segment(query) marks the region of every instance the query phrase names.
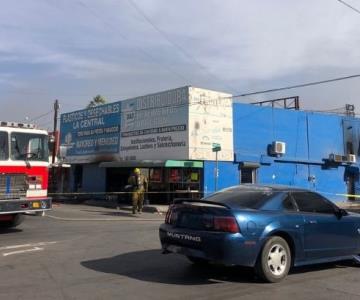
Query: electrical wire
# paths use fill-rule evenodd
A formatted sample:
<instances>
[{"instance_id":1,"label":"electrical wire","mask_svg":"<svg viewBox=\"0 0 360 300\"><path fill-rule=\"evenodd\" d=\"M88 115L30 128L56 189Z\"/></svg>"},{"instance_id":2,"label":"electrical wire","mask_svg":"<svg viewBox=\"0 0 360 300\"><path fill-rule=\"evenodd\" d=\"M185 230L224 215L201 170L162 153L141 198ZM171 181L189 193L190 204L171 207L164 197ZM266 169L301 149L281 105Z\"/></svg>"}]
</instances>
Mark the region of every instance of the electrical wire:
<instances>
[{"instance_id":1,"label":"electrical wire","mask_svg":"<svg viewBox=\"0 0 360 300\"><path fill-rule=\"evenodd\" d=\"M42 114L38 116L34 117L30 119L29 118L29 122L33 122L42 118L52 113L53 111L54 110L50 110L49 112Z\"/></svg>"},{"instance_id":2,"label":"electrical wire","mask_svg":"<svg viewBox=\"0 0 360 300\"><path fill-rule=\"evenodd\" d=\"M197 65L209 76L218 81L222 81L224 85L227 89L232 90L233 92L237 90L233 87L232 87L226 83L224 81L208 70L208 68L202 64L193 56L180 45L172 40L166 32L159 28L139 6L132 0L128 0L129 4L136 10L138 14L142 16L144 20L152 26L166 41L172 45L180 52L189 59L191 60Z\"/></svg>"},{"instance_id":3,"label":"electrical wire","mask_svg":"<svg viewBox=\"0 0 360 300\"><path fill-rule=\"evenodd\" d=\"M358 10L358 9L354 7L342 0L337 0L337 1L351 9L359 14L360 14L360 10Z\"/></svg>"},{"instance_id":4,"label":"electrical wire","mask_svg":"<svg viewBox=\"0 0 360 300\"><path fill-rule=\"evenodd\" d=\"M220 97L216 99L225 99L238 98L261 94L269 93L286 90L305 87L318 85L340 81L351 79L358 78L360 77L360 74L356 74L352 75L325 80L306 83L289 86L258 91L249 92L241 94L224 97ZM80 95L80 94L69 94L66 96L80 96ZM82 95L85 96L90 96L90 94L81 94ZM35 93L23 93L26 94L37 94ZM116 96L116 94L110 94L108 95ZM13 92L17 93L17 90Z\"/></svg>"},{"instance_id":5,"label":"electrical wire","mask_svg":"<svg viewBox=\"0 0 360 300\"><path fill-rule=\"evenodd\" d=\"M351 79L360 77L360 74L357 74L353 75L341 77L325 80L312 82L300 84L289 86L259 91L245 93L237 95L233 95L232 97L226 97L229 98L238 98L253 95L269 93L286 90L311 86L319 85L333 82Z\"/></svg>"},{"instance_id":6,"label":"electrical wire","mask_svg":"<svg viewBox=\"0 0 360 300\"><path fill-rule=\"evenodd\" d=\"M76 0L77 3L85 9L93 16L105 25L105 27L113 32L115 32L117 36L119 36L124 40L129 41L129 40L124 34L114 28L117 28L112 25L112 24L102 18L90 7L80 0ZM186 82L189 82L188 78L185 77L181 74L175 71L171 68L163 64L151 54L143 49L137 46L134 46L137 50L154 62L165 69L169 72L175 75L180 78Z\"/></svg>"},{"instance_id":7,"label":"electrical wire","mask_svg":"<svg viewBox=\"0 0 360 300\"><path fill-rule=\"evenodd\" d=\"M47 127L47 126L52 124L54 122L51 120L45 123L37 124L38 127Z\"/></svg>"}]
</instances>

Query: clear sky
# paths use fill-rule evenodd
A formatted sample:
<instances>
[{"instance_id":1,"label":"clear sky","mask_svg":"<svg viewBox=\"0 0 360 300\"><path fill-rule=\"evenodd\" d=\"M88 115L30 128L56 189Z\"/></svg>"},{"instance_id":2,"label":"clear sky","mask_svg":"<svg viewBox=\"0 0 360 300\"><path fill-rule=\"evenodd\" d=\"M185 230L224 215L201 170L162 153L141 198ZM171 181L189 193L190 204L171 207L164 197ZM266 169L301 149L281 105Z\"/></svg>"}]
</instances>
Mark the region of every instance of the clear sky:
<instances>
[{"instance_id":1,"label":"clear sky","mask_svg":"<svg viewBox=\"0 0 360 300\"><path fill-rule=\"evenodd\" d=\"M0 120L32 121L45 128L52 128L52 111L54 99L59 99L62 113L84 108L96 93L105 96L110 102L187 85L218 90L236 94L355 74L360 74L360 15L336 0L250 0L49 0L27 0L17 1L3 0L0 6ZM360 78L330 84L238 99L245 102L299 95L302 107L306 109L326 110L343 106L347 103L355 104L359 113ZM350 4L360 9L360 0L346 0Z\"/></svg>"}]
</instances>

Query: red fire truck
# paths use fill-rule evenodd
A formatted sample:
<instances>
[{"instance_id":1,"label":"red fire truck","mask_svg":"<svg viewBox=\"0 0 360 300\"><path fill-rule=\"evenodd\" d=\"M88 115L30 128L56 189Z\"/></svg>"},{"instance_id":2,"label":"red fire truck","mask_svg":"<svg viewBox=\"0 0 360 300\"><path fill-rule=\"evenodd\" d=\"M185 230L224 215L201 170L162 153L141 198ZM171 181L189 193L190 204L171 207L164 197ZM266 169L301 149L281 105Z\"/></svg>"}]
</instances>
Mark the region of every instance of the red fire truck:
<instances>
[{"instance_id":1,"label":"red fire truck","mask_svg":"<svg viewBox=\"0 0 360 300\"><path fill-rule=\"evenodd\" d=\"M11 122L0 122L0 227L5 228L15 227L21 223L24 218L24 213L31 212L38 214L51 209L51 198L47 197L48 179L49 158L48 143L48 131L36 129L34 125Z\"/></svg>"}]
</instances>

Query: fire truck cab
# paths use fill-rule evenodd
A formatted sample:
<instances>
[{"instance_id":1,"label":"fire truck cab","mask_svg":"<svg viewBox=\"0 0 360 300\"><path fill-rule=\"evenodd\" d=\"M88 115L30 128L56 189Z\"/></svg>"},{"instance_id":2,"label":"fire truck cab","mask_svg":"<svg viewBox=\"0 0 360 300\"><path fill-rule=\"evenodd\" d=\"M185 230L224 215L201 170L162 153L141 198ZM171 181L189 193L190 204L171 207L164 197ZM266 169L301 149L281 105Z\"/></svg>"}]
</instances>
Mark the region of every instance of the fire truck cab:
<instances>
[{"instance_id":1,"label":"fire truck cab","mask_svg":"<svg viewBox=\"0 0 360 300\"><path fill-rule=\"evenodd\" d=\"M15 227L23 221L24 217L24 213L33 212L40 214L46 210L50 210L52 205L51 200L47 195L48 183L49 154L48 145L48 131L36 129L34 125L21 123L9 122L0 122L0 228L6 228Z\"/></svg>"}]
</instances>

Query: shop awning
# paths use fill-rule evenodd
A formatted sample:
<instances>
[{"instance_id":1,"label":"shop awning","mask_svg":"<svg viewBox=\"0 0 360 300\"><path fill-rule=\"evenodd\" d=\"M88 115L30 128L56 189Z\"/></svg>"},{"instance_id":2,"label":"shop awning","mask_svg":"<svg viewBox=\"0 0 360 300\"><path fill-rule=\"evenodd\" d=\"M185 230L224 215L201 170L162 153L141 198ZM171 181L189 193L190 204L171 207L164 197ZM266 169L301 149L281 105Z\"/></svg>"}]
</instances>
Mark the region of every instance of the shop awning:
<instances>
[{"instance_id":1,"label":"shop awning","mask_svg":"<svg viewBox=\"0 0 360 300\"><path fill-rule=\"evenodd\" d=\"M252 162L240 162L239 166L242 168L258 168L260 167L260 163Z\"/></svg>"},{"instance_id":2,"label":"shop awning","mask_svg":"<svg viewBox=\"0 0 360 300\"><path fill-rule=\"evenodd\" d=\"M189 168L203 168L203 162L201 161L189 161L171 160L167 160L165 163L165 167L172 167Z\"/></svg>"},{"instance_id":3,"label":"shop awning","mask_svg":"<svg viewBox=\"0 0 360 300\"><path fill-rule=\"evenodd\" d=\"M142 168L165 167L169 167L188 168L203 168L203 162L201 161L192 161L170 160L162 161L158 160L143 160L139 161L119 161L107 162L103 162L99 164L99 167L104 168L133 168L137 167Z\"/></svg>"}]
</instances>

